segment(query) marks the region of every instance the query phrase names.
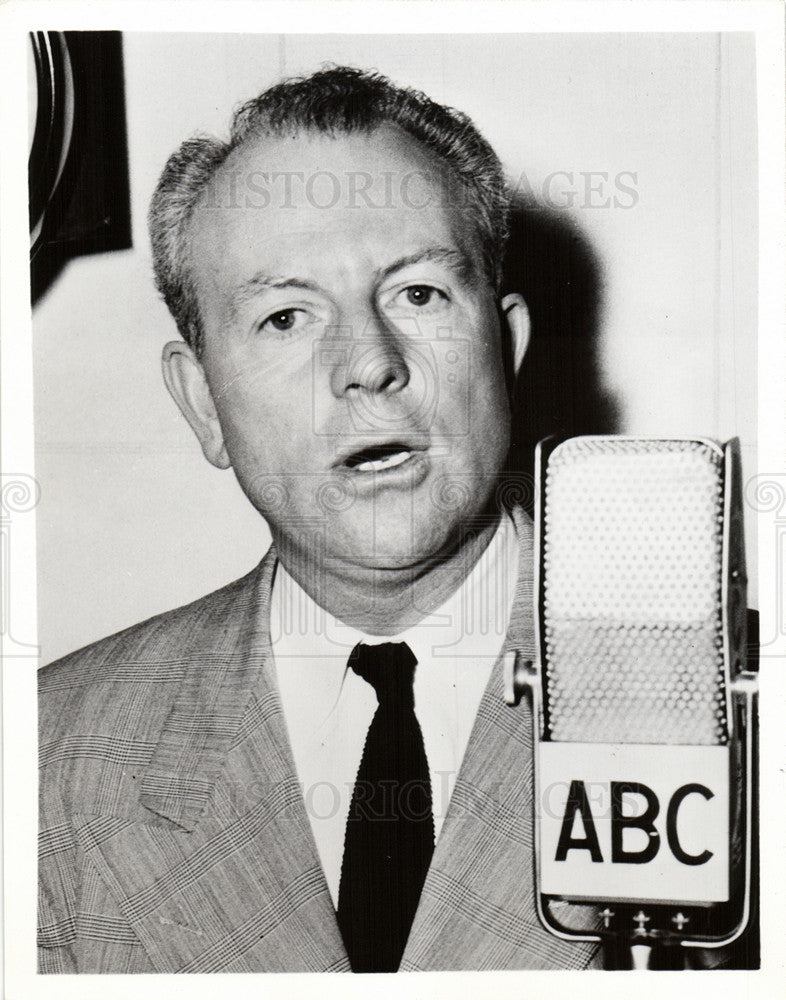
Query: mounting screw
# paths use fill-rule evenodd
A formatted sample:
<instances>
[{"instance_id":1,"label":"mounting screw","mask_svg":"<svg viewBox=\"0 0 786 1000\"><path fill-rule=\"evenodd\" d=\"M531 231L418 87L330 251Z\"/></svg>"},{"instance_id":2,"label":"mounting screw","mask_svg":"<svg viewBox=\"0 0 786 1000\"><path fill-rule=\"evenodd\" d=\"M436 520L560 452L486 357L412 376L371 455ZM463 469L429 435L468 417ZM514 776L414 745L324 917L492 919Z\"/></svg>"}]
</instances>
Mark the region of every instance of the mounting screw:
<instances>
[{"instance_id":1,"label":"mounting screw","mask_svg":"<svg viewBox=\"0 0 786 1000\"><path fill-rule=\"evenodd\" d=\"M682 931L685 925L690 922L690 918L686 916L681 912L678 912L672 919L672 923L676 925L678 931Z\"/></svg>"}]
</instances>

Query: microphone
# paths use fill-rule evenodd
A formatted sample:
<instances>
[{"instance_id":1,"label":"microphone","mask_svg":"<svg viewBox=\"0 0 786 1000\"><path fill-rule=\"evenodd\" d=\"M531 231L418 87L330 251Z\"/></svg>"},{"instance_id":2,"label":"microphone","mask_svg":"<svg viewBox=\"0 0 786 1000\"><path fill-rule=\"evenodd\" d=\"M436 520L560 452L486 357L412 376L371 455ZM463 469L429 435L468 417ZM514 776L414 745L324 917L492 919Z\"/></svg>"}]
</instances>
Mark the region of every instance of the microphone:
<instances>
[{"instance_id":1,"label":"microphone","mask_svg":"<svg viewBox=\"0 0 786 1000\"><path fill-rule=\"evenodd\" d=\"M755 675L746 670L746 599L738 441L644 439L594 436L539 443L536 454L536 624L538 661L508 663L505 698L514 705L527 690L536 728L535 761L536 897L543 926L559 937L601 941L608 955L630 948L633 966L645 967L652 946L716 948L730 944L745 930L750 914L752 793L756 686Z\"/></svg>"}]
</instances>

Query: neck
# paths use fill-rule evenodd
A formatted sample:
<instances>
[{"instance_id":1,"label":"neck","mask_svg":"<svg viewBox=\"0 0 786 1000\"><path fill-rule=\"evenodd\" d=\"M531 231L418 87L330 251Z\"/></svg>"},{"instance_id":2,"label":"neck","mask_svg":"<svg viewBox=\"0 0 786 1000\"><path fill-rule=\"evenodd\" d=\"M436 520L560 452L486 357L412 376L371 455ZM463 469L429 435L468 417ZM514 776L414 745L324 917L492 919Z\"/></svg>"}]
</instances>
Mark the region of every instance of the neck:
<instances>
[{"instance_id":1,"label":"neck","mask_svg":"<svg viewBox=\"0 0 786 1000\"><path fill-rule=\"evenodd\" d=\"M316 603L331 615L350 626L371 635L391 636L413 626L442 605L463 584L490 543L499 524L498 517L491 522L486 521L473 531L463 533L461 542L426 561L403 568L389 569L328 564L317 566L304 554L299 553L286 546L279 546L279 553L288 552L282 562L286 570Z\"/></svg>"}]
</instances>

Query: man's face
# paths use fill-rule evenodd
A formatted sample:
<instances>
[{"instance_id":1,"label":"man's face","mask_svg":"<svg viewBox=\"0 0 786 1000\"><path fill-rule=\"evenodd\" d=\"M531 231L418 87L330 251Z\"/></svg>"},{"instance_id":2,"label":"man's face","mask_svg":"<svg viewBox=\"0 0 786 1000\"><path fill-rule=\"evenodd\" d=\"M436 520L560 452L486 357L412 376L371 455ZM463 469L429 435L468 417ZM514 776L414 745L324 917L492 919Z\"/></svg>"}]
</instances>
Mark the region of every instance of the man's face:
<instances>
[{"instance_id":1,"label":"man's face","mask_svg":"<svg viewBox=\"0 0 786 1000\"><path fill-rule=\"evenodd\" d=\"M269 524L279 547L338 570L417 567L437 558L459 539L461 525L484 511L509 447L509 413L503 364L503 347L516 368L526 339L526 309L517 295L502 302L507 327L503 346L496 300L476 263L480 259L475 238L457 206L448 205L432 157L400 129L385 127L370 135L313 135L249 140L229 157L196 207L191 230L190 261L205 333L200 363L183 344L170 345L165 353L167 382L201 440L208 459L220 467L231 464L244 491Z\"/></svg>"}]
</instances>

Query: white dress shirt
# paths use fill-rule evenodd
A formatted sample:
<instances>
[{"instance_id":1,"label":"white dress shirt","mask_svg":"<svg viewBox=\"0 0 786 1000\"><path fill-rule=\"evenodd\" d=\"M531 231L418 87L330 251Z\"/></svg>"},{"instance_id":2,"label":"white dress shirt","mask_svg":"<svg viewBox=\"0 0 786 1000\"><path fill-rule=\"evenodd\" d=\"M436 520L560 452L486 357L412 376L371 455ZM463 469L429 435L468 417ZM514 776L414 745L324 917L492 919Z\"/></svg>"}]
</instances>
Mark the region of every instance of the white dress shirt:
<instances>
[{"instance_id":1,"label":"white dress shirt","mask_svg":"<svg viewBox=\"0 0 786 1000\"><path fill-rule=\"evenodd\" d=\"M417 660L414 681L415 713L421 726L431 779L436 838L439 834L482 696L507 633L518 570L519 549L512 521L505 515L491 542L461 586L442 606L413 627L391 637L367 635L339 621L317 605L279 563L273 586L271 606L271 636L278 683L293 754L316 844L333 902L337 907L346 820L367 733L378 703L373 688L346 665L356 643L407 642Z\"/></svg>"}]
</instances>

